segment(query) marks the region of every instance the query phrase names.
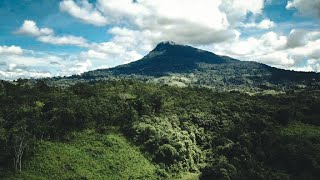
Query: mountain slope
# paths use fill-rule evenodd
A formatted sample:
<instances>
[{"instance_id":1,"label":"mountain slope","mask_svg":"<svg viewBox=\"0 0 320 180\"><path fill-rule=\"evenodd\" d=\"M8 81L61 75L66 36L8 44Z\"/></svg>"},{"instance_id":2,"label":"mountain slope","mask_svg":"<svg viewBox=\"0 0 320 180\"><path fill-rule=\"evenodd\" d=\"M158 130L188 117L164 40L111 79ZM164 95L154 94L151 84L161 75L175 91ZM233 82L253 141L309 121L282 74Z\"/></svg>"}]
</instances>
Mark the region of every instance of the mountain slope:
<instances>
[{"instance_id":1,"label":"mountain slope","mask_svg":"<svg viewBox=\"0 0 320 180\"><path fill-rule=\"evenodd\" d=\"M154 47L156 48L140 60L127 64L108 69L103 69L87 72L79 76L73 76L68 79L74 79L95 80L119 77L126 78L130 77L168 84L174 84L184 86L188 85L203 86L218 89L252 89L256 90L273 89L279 90L284 88L301 87L318 84L320 80L320 75L316 73L300 72L291 71L279 69L260 63L247 61L240 61L229 57L216 55L216 54L189 46L176 44L172 42L163 42Z\"/></svg>"},{"instance_id":2,"label":"mountain slope","mask_svg":"<svg viewBox=\"0 0 320 180\"><path fill-rule=\"evenodd\" d=\"M162 42L155 47L152 51L140 60L124 65L118 66L114 68L109 69L105 69L88 72L83 74L83 76L94 75L99 72L111 72L116 75L126 74L127 75L133 74L153 76L157 77L166 75L169 73L189 73L193 72L199 68L198 63L219 64L230 63L238 60L222 57L209 52L194 48L190 46L179 45L172 42Z\"/></svg>"},{"instance_id":3,"label":"mountain slope","mask_svg":"<svg viewBox=\"0 0 320 180\"><path fill-rule=\"evenodd\" d=\"M13 177L11 176L6 179L89 179L156 179L156 168L137 148L128 142L124 136L118 133L99 134L91 130L88 130L81 133L74 133L74 137L71 142L61 142L43 141L37 145L36 152L31 159L24 164L25 169L22 173L18 173Z\"/></svg>"},{"instance_id":4,"label":"mountain slope","mask_svg":"<svg viewBox=\"0 0 320 180\"><path fill-rule=\"evenodd\" d=\"M198 49L188 46L178 45L171 42L164 42L157 45L155 49L153 50L146 56L140 60L126 65L116 67L112 70L116 74L136 74L156 76L163 76L169 73L191 73L199 68L198 63L217 64L221 64L230 63L236 61L231 59L223 58L212 53Z\"/></svg>"}]
</instances>

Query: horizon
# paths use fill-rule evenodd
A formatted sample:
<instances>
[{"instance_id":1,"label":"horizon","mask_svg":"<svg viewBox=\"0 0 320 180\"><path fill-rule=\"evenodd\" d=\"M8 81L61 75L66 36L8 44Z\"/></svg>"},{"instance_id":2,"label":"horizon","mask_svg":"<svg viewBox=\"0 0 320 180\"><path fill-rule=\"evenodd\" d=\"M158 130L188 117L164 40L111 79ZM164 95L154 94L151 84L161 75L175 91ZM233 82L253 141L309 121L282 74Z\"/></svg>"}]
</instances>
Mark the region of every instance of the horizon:
<instances>
[{"instance_id":1,"label":"horizon","mask_svg":"<svg viewBox=\"0 0 320 180\"><path fill-rule=\"evenodd\" d=\"M320 0L311 1L305 0L253 0L249 2L245 0L203 0L196 2L186 0L183 4L176 0L157 1L135 0L113 0L109 1L99 0L49 0L45 1L23 0L5 0L0 2L0 80L14 80L20 78L40 78L47 77L68 76L98 69L109 68L139 60L161 42L172 41L179 44L188 45L220 55L226 56L245 61L254 61L283 69L310 72L320 72L320 8Z\"/></svg>"}]
</instances>

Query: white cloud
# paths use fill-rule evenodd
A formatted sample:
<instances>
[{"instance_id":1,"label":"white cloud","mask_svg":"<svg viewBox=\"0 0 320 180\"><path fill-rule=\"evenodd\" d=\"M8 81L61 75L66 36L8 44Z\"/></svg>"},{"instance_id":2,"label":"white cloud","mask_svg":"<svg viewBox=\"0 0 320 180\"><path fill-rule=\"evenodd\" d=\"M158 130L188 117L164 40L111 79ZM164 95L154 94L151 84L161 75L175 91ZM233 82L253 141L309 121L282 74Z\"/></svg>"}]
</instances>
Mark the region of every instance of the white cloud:
<instances>
[{"instance_id":1,"label":"white cloud","mask_svg":"<svg viewBox=\"0 0 320 180\"><path fill-rule=\"evenodd\" d=\"M172 0L161 0L149 1L143 0L133 4L131 0L118 0L104 1L100 0L98 3L101 10L106 16L111 17L108 19L115 19L120 24L124 22L128 22L144 35L154 44L166 40L173 40L182 43L200 44L205 43L219 42L228 39L234 38L234 30L228 30L229 24L226 15L220 11L219 7L222 1L201 0L195 4L193 0L187 0L182 3L180 1Z\"/></svg>"},{"instance_id":2,"label":"white cloud","mask_svg":"<svg viewBox=\"0 0 320 180\"><path fill-rule=\"evenodd\" d=\"M25 20L23 24L16 32L18 34L28 35L32 36L36 36L49 35L53 34L53 30L49 28L38 28L35 22L31 20Z\"/></svg>"},{"instance_id":3,"label":"white cloud","mask_svg":"<svg viewBox=\"0 0 320 180\"><path fill-rule=\"evenodd\" d=\"M265 19L260 22L258 23L251 23L243 24L242 27L247 28L252 28L265 29L269 29L275 27L275 23L269 19Z\"/></svg>"},{"instance_id":4,"label":"white cloud","mask_svg":"<svg viewBox=\"0 0 320 180\"><path fill-rule=\"evenodd\" d=\"M91 48L94 49L98 52L104 53L112 55L117 55L125 52L126 50L125 48L113 42L104 42L106 43L101 43L96 45Z\"/></svg>"},{"instance_id":5,"label":"white cloud","mask_svg":"<svg viewBox=\"0 0 320 180\"><path fill-rule=\"evenodd\" d=\"M280 51L274 51L276 52L268 53L263 55L252 57L251 60L252 60L265 63L266 64L272 65L280 67L285 67L287 68L292 66L295 64L295 60L293 59L292 58L288 53Z\"/></svg>"},{"instance_id":6,"label":"white cloud","mask_svg":"<svg viewBox=\"0 0 320 180\"><path fill-rule=\"evenodd\" d=\"M320 61L320 39L316 40L309 40L304 46L294 47L296 48L287 49L287 52L293 55L296 59L301 61L304 62L305 60L309 60L309 62L311 62L310 60L316 61Z\"/></svg>"},{"instance_id":7,"label":"white cloud","mask_svg":"<svg viewBox=\"0 0 320 180\"><path fill-rule=\"evenodd\" d=\"M200 0L196 2L189 0L185 0L182 2L178 0L155 0L151 1L145 0L140 0L135 3L131 0L112 0L106 1L102 0L98 0L97 6L106 16L111 17L118 17L117 20L123 20L131 17L126 16L134 16L133 18L134 20L138 16L139 18L151 16L157 18L170 21L170 20L181 19L181 20L199 22L202 24L204 23L209 25L215 23L221 25L221 23L227 23L225 22L214 22L215 19L225 18L225 14L228 17L236 16L241 18L245 17L248 13L259 14L261 13L264 6L264 0L253 0L249 1L243 0Z\"/></svg>"},{"instance_id":8,"label":"white cloud","mask_svg":"<svg viewBox=\"0 0 320 180\"><path fill-rule=\"evenodd\" d=\"M320 40L320 31L309 31L301 29L292 29L288 37L287 43L287 47L290 48L302 47L309 43L310 42L318 40Z\"/></svg>"},{"instance_id":9,"label":"white cloud","mask_svg":"<svg viewBox=\"0 0 320 180\"><path fill-rule=\"evenodd\" d=\"M226 42L221 44L217 44L207 47L208 50L215 52L222 55L227 55L238 59L255 61L271 65L280 68L291 69L296 70L319 71L320 63L320 31L294 30L287 36L283 36L276 33L272 31L264 34L260 38L251 37L243 39L238 39L233 42ZM300 32L303 32L301 36Z\"/></svg>"},{"instance_id":10,"label":"white cloud","mask_svg":"<svg viewBox=\"0 0 320 180\"><path fill-rule=\"evenodd\" d=\"M63 76L69 76L75 74L79 74L97 67L92 65L91 60L83 58L76 54L53 54L49 53L39 52L28 50L24 50L24 53L19 55L0 55L0 79L8 80L12 80L20 78L31 78L29 77L38 78L44 77Z\"/></svg>"},{"instance_id":11,"label":"white cloud","mask_svg":"<svg viewBox=\"0 0 320 180\"><path fill-rule=\"evenodd\" d=\"M22 26L16 32L17 34L21 34L33 36L37 37L37 40L41 42L46 43L57 45L70 45L84 47L88 47L89 45L87 41L87 40L82 37L79 37L70 35L58 36L54 35L54 31L52 29L46 28L39 28L35 22L30 20L25 20Z\"/></svg>"},{"instance_id":12,"label":"white cloud","mask_svg":"<svg viewBox=\"0 0 320 180\"><path fill-rule=\"evenodd\" d=\"M291 9L297 9L301 15L308 16L317 17L315 18L320 18L320 0L292 0L287 2L286 8L290 10Z\"/></svg>"},{"instance_id":13,"label":"white cloud","mask_svg":"<svg viewBox=\"0 0 320 180\"><path fill-rule=\"evenodd\" d=\"M108 30L108 33L112 35L112 37L109 41L101 43L92 44L89 48L89 50L81 53L81 57L84 59L98 60L105 63L102 66L108 65L110 67L130 62L141 59L144 54L148 52L154 47L151 42L149 36L153 36L147 31L138 31L125 28L115 27Z\"/></svg>"},{"instance_id":14,"label":"white cloud","mask_svg":"<svg viewBox=\"0 0 320 180\"><path fill-rule=\"evenodd\" d=\"M108 20L96 9L86 0L80 0L78 4L76 3L72 0L65 0L60 2L60 10L64 12L66 12L75 17L86 23L91 24L98 26L103 26L107 24L108 22Z\"/></svg>"},{"instance_id":15,"label":"white cloud","mask_svg":"<svg viewBox=\"0 0 320 180\"><path fill-rule=\"evenodd\" d=\"M80 74L84 72L89 71L92 65L92 64L90 60L86 60L84 61L76 63L73 67L72 67L68 69L67 70L67 71L60 72L60 75L65 75L76 74Z\"/></svg>"},{"instance_id":16,"label":"white cloud","mask_svg":"<svg viewBox=\"0 0 320 180\"><path fill-rule=\"evenodd\" d=\"M293 48L306 45L307 41L307 32L303 30L300 30L292 29L288 37L287 43L287 47L292 48Z\"/></svg>"},{"instance_id":17,"label":"white cloud","mask_svg":"<svg viewBox=\"0 0 320 180\"><path fill-rule=\"evenodd\" d=\"M109 69L111 67L106 65L100 65L102 66L98 66L97 69Z\"/></svg>"},{"instance_id":18,"label":"white cloud","mask_svg":"<svg viewBox=\"0 0 320 180\"><path fill-rule=\"evenodd\" d=\"M101 12L107 21L105 23L111 23L115 27L120 26L130 27L131 30L139 31L141 34L146 36L152 45L162 41L172 40L181 43L199 45L214 43L232 40L238 36L239 32L233 28L237 20L245 18L248 13L257 14L261 14L264 4L264 0L253 0L249 1L245 0L200 0L196 2L193 0L184 0L183 3L178 0L141 0L134 2L131 0L98 0L94 6L86 0L81 1L80 5L71 0L65 0L60 3L60 6L67 4L78 7L78 12ZM269 27L271 22L264 21L259 27L264 28ZM83 17L71 12L74 17L83 20ZM91 20L86 20L86 23L90 23Z\"/></svg>"},{"instance_id":19,"label":"white cloud","mask_svg":"<svg viewBox=\"0 0 320 180\"><path fill-rule=\"evenodd\" d=\"M82 37L72 36L73 35L68 35L66 36L41 36L37 39L41 42L52 44L59 45L71 45L83 47L87 47L90 45L86 42L88 41Z\"/></svg>"},{"instance_id":20,"label":"white cloud","mask_svg":"<svg viewBox=\"0 0 320 180\"><path fill-rule=\"evenodd\" d=\"M114 42L110 41L111 42L106 42L98 44L94 44L96 45L90 47L90 50L87 51L82 53L81 56L84 59L93 59L98 60L105 61L106 64L117 64L115 65L123 64L137 60L141 59L142 55L135 50L131 50L125 47L125 45L121 45L119 42L118 44Z\"/></svg>"},{"instance_id":21,"label":"white cloud","mask_svg":"<svg viewBox=\"0 0 320 180\"><path fill-rule=\"evenodd\" d=\"M15 72L9 72L0 70L0 79L7 80L13 80L21 78L30 78L30 77L34 78L38 78L51 77L51 74L47 72L40 72L32 71L18 70Z\"/></svg>"},{"instance_id":22,"label":"white cloud","mask_svg":"<svg viewBox=\"0 0 320 180\"><path fill-rule=\"evenodd\" d=\"M23 53L23 49L22 51L21 47L12 45L13 46L0 46L0 55L19 55Z\"/></svg>"},{"instance_id":23,"label":"white cloud","mask_svg":"<svg viewBox=\"0 0 320 180\"><path fill-rule=\"evenodd\" d=\"M242 20L244 18L245 18L248 13L257 14L261 14L265 4L264 5L265 1L263 0L249 0L251 1L245 0L223 0L221 6L219 7L223 10L222 11L226 13L229 21L231 24L235 24Z\"/></svg>"},{"instance_id":24,"label":"white cloud","mask_svg":"<svg viewBox=\"0 0 320 180\"><path fill-rule=\"evenodd\" d=\"M214 52L218 52L220 54L230 55L230 56L242 59L242 60L246 60L247 57L256 56L260 56L267 53L270 53L276 50L280 50L284 48L287 42L287 38L284 36L280 36L275 33L276 32L271 31L269 32L264 34L259 38L251 37L243 39L239 38L232 42L227 42L219 44L215 44L210 50Z\"/></svg>"},{"instance_id":25,"label":"white cloud","mask_svg":"<svg viewBox=\"0 0 320 180\"><path fill-rule=\"evenodd\" d=\"M287 43L287 38L288 37L279 35L272 31L271 31L262 35L260 39L262 46L266 48L267 49L276 50L280 50L284 49Z\"/></svg>"},{"instance_id":26,"label":"white cloud","mask_svg":"<svg viewBox=\"0 0 320 180\"><path fill-rule=\"evenodd\" d=\"M26 53L17 55L6 55L0 56L1 62L3 62L3 66L0 66L0 79L8 80L12 80L20 78L28 78L32 77L35 78L46 77L50 77L52 74L48 71L45 70L45 67L49 67L47 64L47 58L35 57L30 54L29 55L27 51Z\"/></svg>"}]
</instances>

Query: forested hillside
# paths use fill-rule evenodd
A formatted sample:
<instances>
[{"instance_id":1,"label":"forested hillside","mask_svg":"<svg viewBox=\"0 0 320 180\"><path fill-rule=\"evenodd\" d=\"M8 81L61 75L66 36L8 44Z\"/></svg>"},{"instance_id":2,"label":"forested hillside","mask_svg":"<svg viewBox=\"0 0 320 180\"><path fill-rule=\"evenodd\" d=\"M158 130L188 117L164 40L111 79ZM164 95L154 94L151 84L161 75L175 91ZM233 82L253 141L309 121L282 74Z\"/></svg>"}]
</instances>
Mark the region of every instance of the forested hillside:
<instances>
[{"instance_id":1,"label":"forested hillside","mask_svg":"<svg viewBox=\"0 0 320 180\"><path fill-rule=\"evenodd\" d=\"M216 54L189 46L177 44L173 42L161 42L151 52L141 59L128 64L108 69L103 69L87 72L80 75L76 75L66 78L55 78L51 81L57 85L74 83L75 82L83 82L116 79L132 79L132 78L154 83L173 85L182 87L189 86L206 87L220 91L229 90L234 90L246 92L261 92L273 90L278 91L286 91L292 89L300 89L309 86L320 87L320 77L319 73L309 72L299 72L279 69L260 63L249 61L241 61L229 57L216 55Z\"/></svg>"},{"instance_id":2,"label":"forested hillside","mask_svg":"<svg viewBox=\"0 0 320 180\"><path fill-rule=\"evenodd\" d=\"M318 89L306 88L275 95L267 95L261 94L251 95L237 91L219 92L207 88L193 87L178 87L141 82L136 80L113 80L102 82L80 83L67 87L48 86L44 81L39 80L34 83L26 80L20 80L13 82L0 82L0 179L42 179L58 177L65 179L107 179L111 177L123 179L159 179L182 178L185 173L198 174L201 179L320 179L320 98Z\"/></svg>"}]
</instances>

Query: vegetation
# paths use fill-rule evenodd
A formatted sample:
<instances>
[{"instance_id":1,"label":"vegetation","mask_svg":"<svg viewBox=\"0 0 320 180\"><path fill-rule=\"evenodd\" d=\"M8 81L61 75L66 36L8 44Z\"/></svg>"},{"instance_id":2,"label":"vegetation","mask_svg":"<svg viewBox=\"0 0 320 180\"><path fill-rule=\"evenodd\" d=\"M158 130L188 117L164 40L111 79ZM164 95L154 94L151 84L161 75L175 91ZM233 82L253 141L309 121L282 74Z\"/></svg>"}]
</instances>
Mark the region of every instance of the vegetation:
<instances>
[{"instance_id":1,"label":"vegetation","mask_svg":"<svg viewBox=\"0 0 320 180\"><path fill-rule=\"evenodd\" d=\"M20 173L15 174L14 178L33 179L117 179L156 179L155 174L156 167L148 161L143 155L120 134L111 132L110 134L101 135L92 131L85 131L81 133L72 133L70 141L66 142L49 141L45 140L37 143L32 158L24 163L25 169Z\"/></svg>"},{"instance_id":2,"label":"vegetation","mask_svg":"<svg viewBox=\"0 0 320 180\"><path fill-rule=\"evenodd\" d=\"M56 78L50 81L54 84L59 85L67 83L95 81L100 80L127 79L139 79L148 82L172 85L183 87L187 86L200 87L207 87L219 91L232 90L256 93L256 92L273 91L281 92L296 89L302 89L307 86L320 89L320 76L318 73L306 72L298 72L279 69L255 62L245 61L241 61L223 56L219 56L215 54L188 46L179 45L167 43L160 43L154 50L140 60L124 65L109 69L104 69L87 72L81 75L76 75L66 78Z\"/></svg>"},{"instance_id":3,"label":"vegetation","mask_svg":"<svg viewBox=\"0 0 320 180\"><path fill-rule=\"evenodd\" d=\"M186 179L193 178L200 174L199 179L320 179L320 140L319 136L320 102L319 90L311 88L287 91L279 94L260 94L250 95L239 91L220 92L205 88L189 87L184 88L146 83L133 80L112 80L104 82L79 83L71 86L48 86L46 82L41 80L35 81L20 80L13 82L0 82L0 174L1 178L43 179L57 177L64 179L105 179L106 177L118 179L158 179L179 178Z\"/></svg>"}]
</instances>

